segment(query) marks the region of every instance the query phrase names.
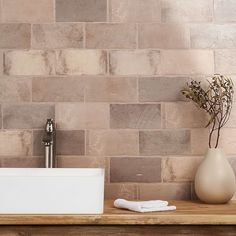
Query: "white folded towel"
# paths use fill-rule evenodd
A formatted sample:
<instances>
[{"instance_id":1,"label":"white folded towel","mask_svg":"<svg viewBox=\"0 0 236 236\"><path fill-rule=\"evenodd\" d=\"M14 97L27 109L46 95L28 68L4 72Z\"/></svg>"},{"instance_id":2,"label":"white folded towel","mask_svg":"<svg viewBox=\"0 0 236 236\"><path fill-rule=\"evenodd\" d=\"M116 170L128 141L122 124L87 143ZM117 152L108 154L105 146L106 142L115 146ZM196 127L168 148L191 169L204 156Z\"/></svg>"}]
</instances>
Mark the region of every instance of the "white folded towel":
<instances>
[{"instance_id":1,"label":"white folded towel","mask_svg":"<svg viewBox=\"0 0 236 236\"><path fill-rule=\"evenodd\" d=\"M114 201L114 206L118 208L122 208L127 209L132 211L141 212L148 212L161 211L165 211L176 210L176 206L168 206L168 202L166 201L159 200L141 201L130 201L123 199L118 199Z\"/></svg>"}]
</instances>

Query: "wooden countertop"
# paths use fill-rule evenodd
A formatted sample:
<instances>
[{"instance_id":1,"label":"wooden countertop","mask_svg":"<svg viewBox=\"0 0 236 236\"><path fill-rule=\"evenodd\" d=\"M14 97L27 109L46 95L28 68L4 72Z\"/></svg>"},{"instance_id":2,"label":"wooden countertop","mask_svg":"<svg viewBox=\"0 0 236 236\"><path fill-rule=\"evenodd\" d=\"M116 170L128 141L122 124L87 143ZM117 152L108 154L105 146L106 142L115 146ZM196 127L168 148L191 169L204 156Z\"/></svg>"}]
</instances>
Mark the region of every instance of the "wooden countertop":
<instances>
[{"instance_id":1,"label":"wooden countertop","mask_svg":"<svg viewBox=\"0 0 236 236\"><path fill-rule=\"evenodd\" d=\"M177 209L176 211L148 213L137 213L125 210L117 209L113 207L113 201L106 201L104 214L100 215L0 215L0 225L178 225L176 224L185 225L219 225L236 225L236 201L232 201L224 205L210 205L197 202L183 201L170 201L170 204L176 205Z\"/></svg>"}]
</instances>

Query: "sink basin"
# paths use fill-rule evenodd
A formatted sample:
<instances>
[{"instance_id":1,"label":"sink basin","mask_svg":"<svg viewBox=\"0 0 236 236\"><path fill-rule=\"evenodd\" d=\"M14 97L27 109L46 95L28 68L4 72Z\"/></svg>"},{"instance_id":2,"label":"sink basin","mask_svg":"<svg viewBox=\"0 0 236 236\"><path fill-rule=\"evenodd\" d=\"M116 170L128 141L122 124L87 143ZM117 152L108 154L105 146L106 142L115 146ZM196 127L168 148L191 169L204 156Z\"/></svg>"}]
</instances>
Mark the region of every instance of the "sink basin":
<instances>
[{"instance_id":1,"label":"sink basin","mask_svg":"<svg viewBox=\"0 0 236 236\"><path fill-rule=\"evenodd\" d=\"M53 169L35 168L0 168L0 214L99 214L103 213L104 197L104 169L96 168L57 168Z\"/></svg>"}]
</instances>

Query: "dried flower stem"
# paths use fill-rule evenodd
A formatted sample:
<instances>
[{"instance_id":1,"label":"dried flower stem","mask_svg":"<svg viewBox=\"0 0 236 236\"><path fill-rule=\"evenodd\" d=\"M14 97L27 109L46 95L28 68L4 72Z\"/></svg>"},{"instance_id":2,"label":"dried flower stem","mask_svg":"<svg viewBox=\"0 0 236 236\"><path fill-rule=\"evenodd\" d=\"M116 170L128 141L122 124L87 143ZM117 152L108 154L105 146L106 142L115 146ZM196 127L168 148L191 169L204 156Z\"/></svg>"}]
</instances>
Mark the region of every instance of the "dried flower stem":
<instances>
[{"instance_id":1,"label":"dried flower stem","mask_svg":"<svg viewBox=\"0 0 236 236\"><path fill-rule=\"evenodd\" d=\"M211 142L212 144L212 138L215 131L216 131L216 137L215 148L217 148L219 144L220 134L221 129L227 122L230 116L232 108L233 96L234 92L233 88L233 84L232 79L223 75L215 74L211 79L211 81L208 81L208 86L206 89L202 88L201 83L197 81L193 80L181 91L184 96L189 99L196 103L200 108L204 110L208 113L210 118L206 126L207 127L211 127L209 135L209 141L208 143L210 148L212 147Z\"/></svg>"}]
</instances>

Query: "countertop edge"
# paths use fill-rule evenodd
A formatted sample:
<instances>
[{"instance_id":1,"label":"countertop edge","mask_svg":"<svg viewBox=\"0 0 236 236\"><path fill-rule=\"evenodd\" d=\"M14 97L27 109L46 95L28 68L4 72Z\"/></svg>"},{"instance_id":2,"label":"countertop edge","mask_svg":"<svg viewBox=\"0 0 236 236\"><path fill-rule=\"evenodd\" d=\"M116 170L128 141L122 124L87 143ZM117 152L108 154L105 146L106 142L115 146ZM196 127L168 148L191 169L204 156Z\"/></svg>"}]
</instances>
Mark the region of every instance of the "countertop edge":
<instances>
[{"instance_id":1,"label":"countertop edge","mask_svg":"<svg viewBox=\"0 0 236 236\"><path fill-rule=\"evenodd\" d=\"M146 215L146 217L134 215L118 215L120 216L114 215L115 216L107 215L101 215L97 216L93 215L29 215L0 215L0 226L7 225L107 225L105 226L112 225L236 225L236 215L232 216L233 215L207 215L203 216L194 214L195 215L160 215L156 216L150 215ZM192 219L197 218L197 222Z\"/></svg>"},{"instance_id":2,"label":"countertop edge","mask_svg":"<svg viewBox=\"0 0 236 236\"><path fill-rule=\"evenodd\" d=\"M52 225L57 226L62 225L79 226L94 225L92 226L130 225L236 225L236 201L232 201L227 204L221 205L212 205L191 201L171 201L171 203L177 206L177 211L144 213L140 213L114 208L112 201L105 201L104 214L87 214L83 215L73 214L24 214L0 214L0 226L13 225L17 226L44 225Z\"/></svg>"}]
</instances>

